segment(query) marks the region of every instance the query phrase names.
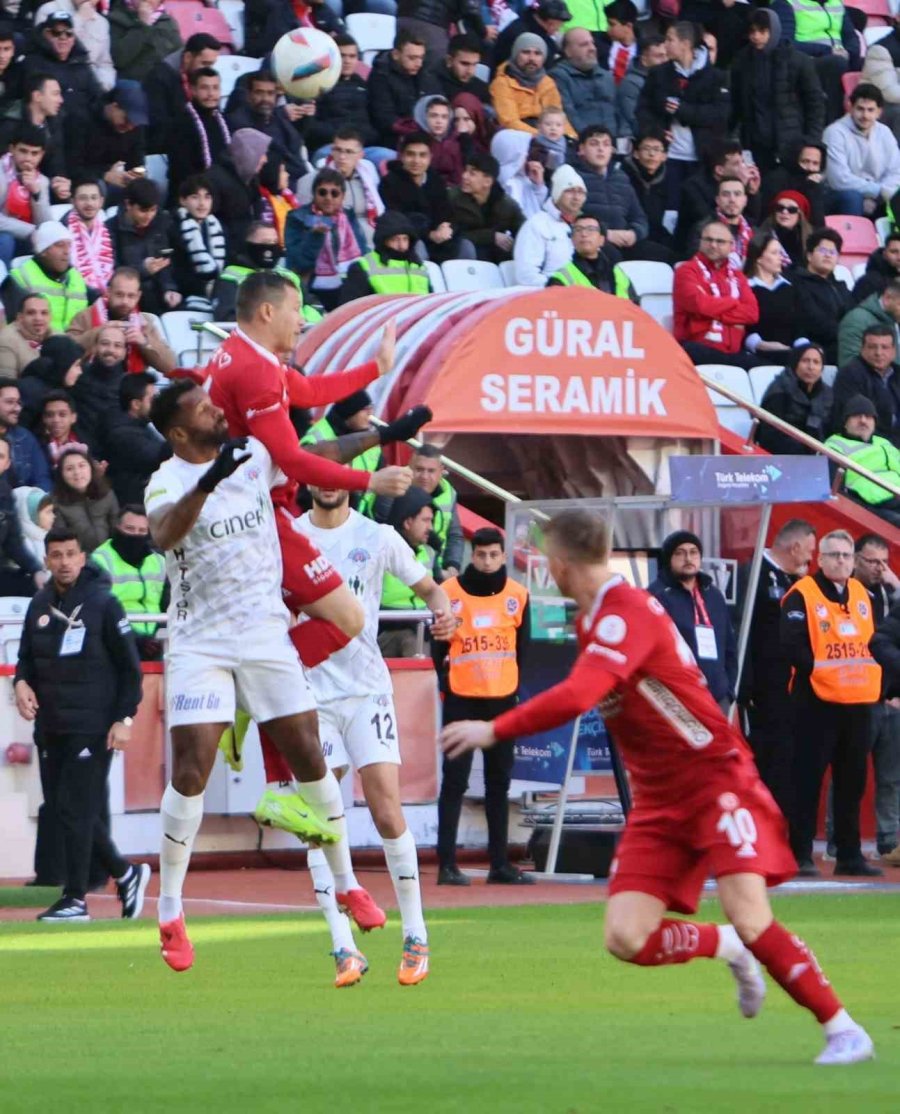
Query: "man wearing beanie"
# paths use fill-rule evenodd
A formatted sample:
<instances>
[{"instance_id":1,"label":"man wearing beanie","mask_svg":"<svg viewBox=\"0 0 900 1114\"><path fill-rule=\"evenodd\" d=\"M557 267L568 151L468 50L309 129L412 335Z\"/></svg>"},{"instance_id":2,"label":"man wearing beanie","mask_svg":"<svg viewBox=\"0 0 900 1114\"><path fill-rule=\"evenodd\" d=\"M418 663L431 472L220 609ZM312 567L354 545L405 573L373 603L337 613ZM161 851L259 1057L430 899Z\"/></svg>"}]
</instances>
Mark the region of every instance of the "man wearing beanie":
<instances>
[{"instance_id":1,"label":"man wearing beanie","mask_svg":"<svg viewBox=\"0 0 900 1114\"><path fill-rule=\"evenodd\" d=\"M847 401L842 413L842 432L833 434L824 444L852 459L854 463L884 478L894 486L900 488L900 450L885 438L875 435L876 409L871 399L859 393ZM900 526L900 498L892 496L890 492L848 469L843 480L845 493L893 525Z\"/></svg>"},{"instance_id":2,"label":"man wearing beanie","mask_svg":"<svg viewBox=\"0 0 900 1114\"><path fill-rule=\"evenodd\" d=\"M341 304L373 294L391 295L398 294L426 294L432 291L427 272L413 249L417 234L405 213L389 210L378 216L375 226L373 250L349 266L341 290Z\"/></svg>"},{"instance_id":3,"label":"man wearing beanie","mask_svg":"<svg viewBox=\"0 0 900 1114\"><path fill-rule=\"evenodd\" d=\"M584 181L570 165L563 165L554 172L551 182L551 195L540 211L525 221L517 235L513 251L516 284L543 287L552 275L568 265L573 258L572 228L585 203L587 193Z\"/></svg>"},{"instance_id":4,"label":"man wearing beanie","mask_svg":"<svg viewBox=\"0 0 900 1114\"><path fill-rule=\"evenodd\" d=\"M648 590L659 599L692 652L707 681L712 696L726 713L735 695L737 680L737 647L733 628L724 597L709 575L701 571L702 543L698 535L686 530L670 533L662 543L659 559L659 574Z\"/></svg>"},{"instance_id":5,"label":"man wearing beanie","mask_svg":"<svg viewBox=\"0 0 900 1114\"><path fill-rule=\"evenodd\" d=\"M490 87L491 96L500 128L517 130L537 134L537 123L543 110L552 106L564 112L558 87L546 71L548 50L543 38L536 34L526 32L517 36L513 44L510 59L499 66ZM575 133L567 119L565 129L567 135L574 137Z\"/></svg>"},{"instance_id":6,"label":"man wearing beanie","mask_svg":"<svg viewBox=\"0 0 900 1114\"><path fill-rule=\"evenodd\" d=\"M405 494L393 500L387 521L400 535L413 551L415 559L423 566L423 575L432 575L437 562L439 541L433 534L434 512L430 495L420 488L413 486ZM412 657L416 655L418 639L416 623L407 624L384 622L379 625L378 643L384 657ZM387 572L384 578L380 610L424 610L427 604L408 586Z\"/></svg>"},{"instance_id":7,"label":"man wearing beanie","mask_svg":"<svg viewBox=\"0 0 900 1114\"><path fill-rule=\"evenodd\" d=\"M1 290L8 320L15 316L27 292L42 294L46 298L50 308L50 332L64 332L72 319L96 297L98 292L89 289L80 273L70 265L71 231L59 221L46 221L37 228L32 237L34 256L12 270Z\"/></svg>"}]
</instances>

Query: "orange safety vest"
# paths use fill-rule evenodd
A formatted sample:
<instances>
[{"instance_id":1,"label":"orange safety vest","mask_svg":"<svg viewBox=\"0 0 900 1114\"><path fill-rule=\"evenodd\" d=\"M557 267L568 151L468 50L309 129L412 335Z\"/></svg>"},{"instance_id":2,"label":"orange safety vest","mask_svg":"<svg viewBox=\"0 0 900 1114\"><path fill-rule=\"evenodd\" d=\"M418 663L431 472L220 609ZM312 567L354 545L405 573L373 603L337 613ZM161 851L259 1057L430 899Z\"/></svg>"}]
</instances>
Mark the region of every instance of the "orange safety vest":
<instances>
[{"instance_id":1,"label":"orange safety vest","mask_svg":"<svg viewBox=\"0 0 900 1114\"><path fill-rule=\"evenodd\" d=\"M827 599L812 576L805 576L793 586L805 599L809 635L814 662L810 683L815 695L823 701L840 704L859 704L876 703L881 698L882 668L874 661L869 649L869 642L874 632L871 600L863 584L852 576L848 581L847 607Z\"/></svg>"},{"instance_id":2,"label":"orange safety vest","mask_svg":"<svg viewBox=\"0 0 900 1114\"><path fill-rule=\"evenodd\" d=\"M527 590L515 580L508 577L503 591L491 596L472 596L461 588L457 576L443 582L441 586L450 599L451 613L461 622L449 646L449 689L455 695L480 698L501 698L515 693L520 682L516 652L517 634L528 598Z\"/></svg>"}]
</instances>

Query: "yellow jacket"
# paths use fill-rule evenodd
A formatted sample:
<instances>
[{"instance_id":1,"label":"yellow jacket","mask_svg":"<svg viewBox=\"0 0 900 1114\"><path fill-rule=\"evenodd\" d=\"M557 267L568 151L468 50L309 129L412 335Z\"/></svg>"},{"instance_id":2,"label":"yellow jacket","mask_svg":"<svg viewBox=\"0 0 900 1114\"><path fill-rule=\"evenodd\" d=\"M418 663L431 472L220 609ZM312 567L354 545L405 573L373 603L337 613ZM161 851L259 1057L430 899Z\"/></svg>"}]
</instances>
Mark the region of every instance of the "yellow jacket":
<instances>
[{"instance_id":1,"label":"yellow jacket","mask_svg":"<svg viewBox=\"0 0 900 1114\"><path fill-rule=\"evenodd\" d=\"M549 107L563 108L558 88L552 78L545 75L534 88L525 87L507 72L507 62L499 66L496 76L490 86L491 97L496 111L500 128L525 131L532 134L537 134L537 127L525 121L532 119L536 122L542 111ZM576 138L576 133L566 119L566 135Z\"/></svg>"}]
</instances>

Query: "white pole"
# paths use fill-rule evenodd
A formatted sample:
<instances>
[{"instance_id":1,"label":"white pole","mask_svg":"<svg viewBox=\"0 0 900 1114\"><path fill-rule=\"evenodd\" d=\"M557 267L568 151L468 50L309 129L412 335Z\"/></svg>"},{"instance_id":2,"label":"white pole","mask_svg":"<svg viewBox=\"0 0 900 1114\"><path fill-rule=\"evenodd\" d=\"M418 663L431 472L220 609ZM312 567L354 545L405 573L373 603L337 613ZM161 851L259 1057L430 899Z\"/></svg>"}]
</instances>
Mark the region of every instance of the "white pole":
<instances>
[{"instance_id":1,"label":"white pole","mask_svg":"<svg viewBox=\"0 0 900 1114\"><path fill-rule=\"evenodd\" d=\"M580 715L574 720L564 779L560 787L556 812L545 868L542 873L546 875L552 875L556 873L556 867L569 788L569 784L572 774L581 720Z\"/></svg>"}]
</instances>

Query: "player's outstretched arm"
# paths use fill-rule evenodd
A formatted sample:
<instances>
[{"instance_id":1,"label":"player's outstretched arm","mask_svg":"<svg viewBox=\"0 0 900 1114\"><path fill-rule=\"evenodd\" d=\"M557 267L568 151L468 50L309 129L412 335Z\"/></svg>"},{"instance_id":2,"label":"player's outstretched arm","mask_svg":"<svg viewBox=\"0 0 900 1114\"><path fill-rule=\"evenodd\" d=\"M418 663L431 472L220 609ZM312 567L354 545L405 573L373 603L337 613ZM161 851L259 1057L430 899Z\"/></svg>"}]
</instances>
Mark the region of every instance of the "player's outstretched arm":
<instances>
[{"instance_id":1,"label":"player's outstretched arm","mask_svg":"<svg viewBox=\"0 0 900 1114\"><path fill-rule=\"evenodd\" d=\"M416 436L423 425L432 420L433 414L427 406L420 405L411 409L393 422L369 430L342 435L334 440L317 442L313 445L306 444L306 449L326 458L343 463L349 463L363 452L377 445L383 445L400 441L405 441Z\"/></svg>"}]
</instances>

